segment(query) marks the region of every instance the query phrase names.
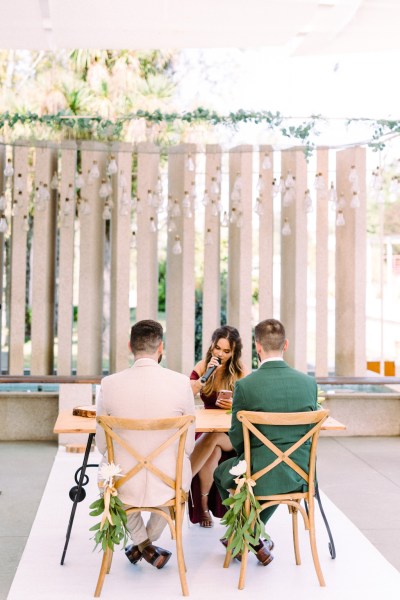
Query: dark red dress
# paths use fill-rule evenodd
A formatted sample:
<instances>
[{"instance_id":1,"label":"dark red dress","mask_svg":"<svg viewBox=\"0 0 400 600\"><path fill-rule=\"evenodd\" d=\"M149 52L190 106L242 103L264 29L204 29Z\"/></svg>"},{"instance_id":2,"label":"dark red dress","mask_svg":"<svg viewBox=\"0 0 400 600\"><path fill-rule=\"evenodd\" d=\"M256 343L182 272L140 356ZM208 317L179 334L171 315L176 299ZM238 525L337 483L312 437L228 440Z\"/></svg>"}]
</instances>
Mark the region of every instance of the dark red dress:
<instances>
[{"instance_id":1,"label":"dark red dress","mask_svg":"<svg viewBox=\"0 0 400 600\"><path fill-rule=\"evenodd\" d=\"M192 480L189 498L189 515L192 523L199 523L203 517L203 512L201 506L201 501L200 482L197 474ZM210 510L215 517L220 518L224 515L227 509L222 503L221 499L215 484L213 483L208 496L208 506ZM204 404L204 409L213 409L218 408L215 404L218 394L215 390L211 395L206 396L200 392L200 397ZM220 463L237 454L233 450L230 452L223 452L219 463ZM198 380L200 377L194 369L190 376L190 380ZM195 435L197 439L203 434L199 433Z\"/></svg>"}]
</instances>

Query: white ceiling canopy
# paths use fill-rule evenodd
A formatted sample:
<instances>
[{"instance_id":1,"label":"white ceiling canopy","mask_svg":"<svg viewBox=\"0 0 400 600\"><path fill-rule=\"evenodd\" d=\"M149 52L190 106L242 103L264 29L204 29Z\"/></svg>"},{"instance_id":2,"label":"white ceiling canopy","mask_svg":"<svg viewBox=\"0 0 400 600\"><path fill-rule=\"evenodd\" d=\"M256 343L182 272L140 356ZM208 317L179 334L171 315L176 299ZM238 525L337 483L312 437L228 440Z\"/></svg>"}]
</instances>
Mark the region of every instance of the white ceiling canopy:
<instances>
[{"instance_id":1,"label":"white ceiling canopy","mask_svg":"<svg viewBox=\"0 0 400 600\"><path fill-rule=\"evenodd\" d=\"M266 47L284 56L374 51L400 50L400 0L169 0L3 0L2 13L0 21L0 49L37 49L92 48L115 49Z\"/></svg>"}]
</instances>

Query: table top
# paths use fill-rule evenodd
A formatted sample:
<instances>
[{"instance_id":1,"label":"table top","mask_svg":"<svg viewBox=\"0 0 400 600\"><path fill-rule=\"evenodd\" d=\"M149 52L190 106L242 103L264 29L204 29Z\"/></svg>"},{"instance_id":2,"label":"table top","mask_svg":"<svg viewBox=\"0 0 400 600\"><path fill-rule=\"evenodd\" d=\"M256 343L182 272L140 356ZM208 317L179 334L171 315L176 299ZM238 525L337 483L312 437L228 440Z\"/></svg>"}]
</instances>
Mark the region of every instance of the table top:
<instances>
[{"instance_id":1,"label":"table top","mask_svg":"<svg viewBox=\"0 0 400 600\"><path fill-rule=\"evenodd\" d=\"M231 415L224 410L218 409L205 409L201 407L196 409L196 432L228 432L231 422ZM53 432L57 434L66 433L79 433L86 434L95 433L96 429L96 421L94 417L84 417L72 415L72 411L63 411L59 413ZM329 416L322 426L322 430L345 430L346 426L333 418Z\"/></svg>"}]
</instances>

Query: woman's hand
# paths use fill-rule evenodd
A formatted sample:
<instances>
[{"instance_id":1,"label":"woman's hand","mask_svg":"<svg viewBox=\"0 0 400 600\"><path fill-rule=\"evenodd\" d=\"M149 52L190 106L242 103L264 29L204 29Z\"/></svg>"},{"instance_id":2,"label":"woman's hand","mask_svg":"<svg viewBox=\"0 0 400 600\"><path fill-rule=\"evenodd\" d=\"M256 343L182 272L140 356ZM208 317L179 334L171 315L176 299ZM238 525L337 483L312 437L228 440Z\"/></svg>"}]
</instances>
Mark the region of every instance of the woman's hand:
<instances>
[{"instance_id":1,"label":"woman's hand","mask_svg":"<svg viewBox=\"0 0 400 600\"><path fill-rule=\"evenodd\" d=\"M217 368L221 366L221 359L215 356L212 356L208 364L207 365L206 370L207 370L211 367L216 366Z\"/></svg>"},{"instance_id":2,"label":"woman's hand","mask_svg":"<svg viewBox=\"0 0 400 600\"><path fill-rule=\"evenodd\" d=\"M233 401L232 396L226 397L226 394L220 392L215 403L216 406L221 409L227 410L231 410Z\"/></svg>"}]
</instances>

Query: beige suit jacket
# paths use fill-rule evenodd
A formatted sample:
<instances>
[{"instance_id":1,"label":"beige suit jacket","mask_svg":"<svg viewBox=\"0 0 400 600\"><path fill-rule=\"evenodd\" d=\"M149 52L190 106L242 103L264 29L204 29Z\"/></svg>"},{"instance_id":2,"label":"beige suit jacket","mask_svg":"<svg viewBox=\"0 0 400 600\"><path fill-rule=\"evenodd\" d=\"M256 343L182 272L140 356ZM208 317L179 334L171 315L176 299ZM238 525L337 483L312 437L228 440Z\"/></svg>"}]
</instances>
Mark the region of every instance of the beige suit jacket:
<instances>
[{"instance_id":1,"label":"beige suit jacket","mask_svg":"<svg viewBox=\"0 0 400 600\"><path fill-rule=\"evenodd\" d=\"M194 398L188 377L160 366L152 359L144 358L136 361L131 368L103 378L97 404L97 414L136 419L166 418L190 414L195 414ZM171 489L147 470L143 470L120 487L119 497L126 504L134 506L157 506L174 497ZM171 436L171 432L151 432L139 431L125 433L129 442L145 456ZM183 488L188 491L191 481L191 470L189 457L194 448L195 432L195 422L187 432L183 470ZM171 447L154 461L155 465L174 478L177 450L177 445ZM132 456L116 445L115 463L120 465L124 474L135 464ZM97 424L96 433L96 445L106 461L106 444L104 430Z\"/></svg>"}]
</instances>

